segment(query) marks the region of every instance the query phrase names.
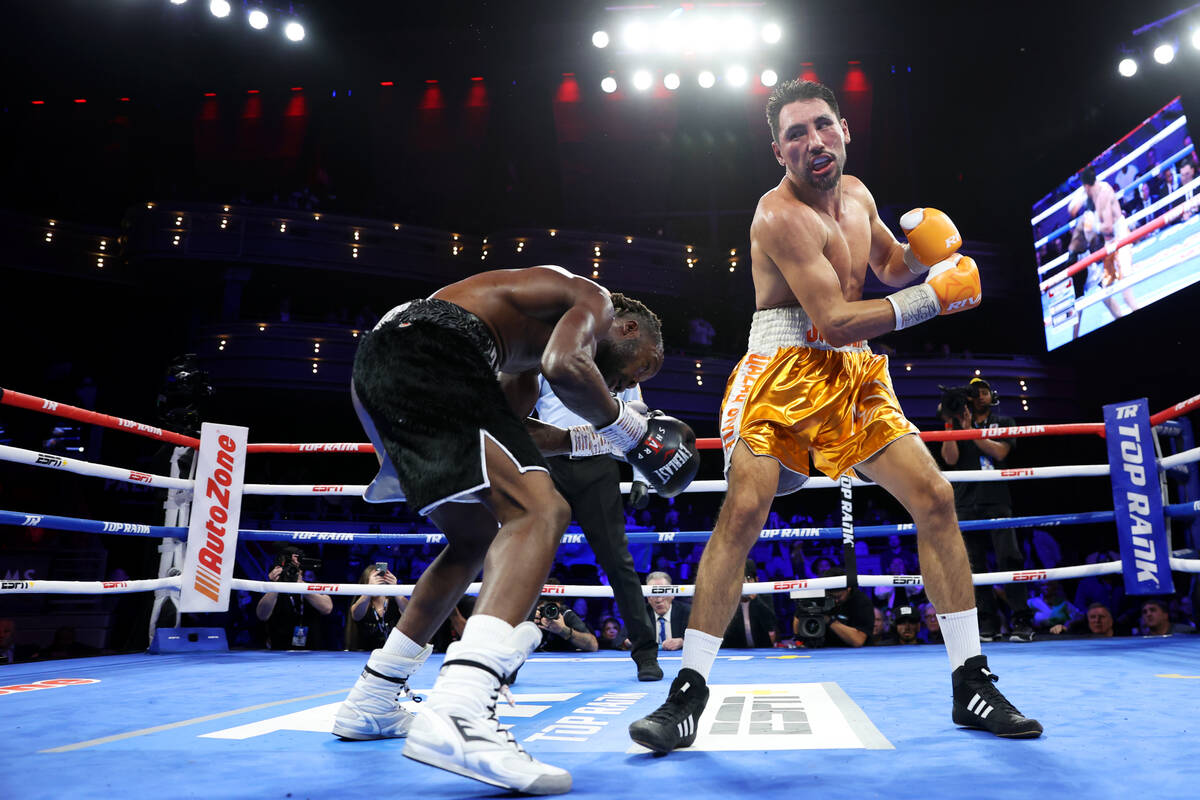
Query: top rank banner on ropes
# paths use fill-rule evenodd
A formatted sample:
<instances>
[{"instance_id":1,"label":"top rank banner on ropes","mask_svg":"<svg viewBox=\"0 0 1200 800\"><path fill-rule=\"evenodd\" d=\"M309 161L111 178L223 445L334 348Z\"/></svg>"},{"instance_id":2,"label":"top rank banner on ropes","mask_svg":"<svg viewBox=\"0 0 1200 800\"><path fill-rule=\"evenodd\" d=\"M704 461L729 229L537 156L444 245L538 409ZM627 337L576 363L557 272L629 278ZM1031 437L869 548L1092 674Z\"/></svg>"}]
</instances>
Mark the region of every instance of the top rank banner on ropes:
<instances>
[{"instance_id":1,"label":"top rank banner on ropes","mask_svg":"<svg viewBox=\"0 0 1200 800\"><path fill-rule=\"evenodd\" d=\"M1163 512L1160 479L1146 397L1137 400L1103 406L1116 523L1119 537L1126 593L1130 595L1148 595L1174 591L1169 561L1169 536Z\"/></svg>"},{"instance_id":2,"label":"top rank banner on ropes","mask_svg":"<svg viewBox=\"0 0 1200 800\"><path fill-rule=\"evenodd\" d=\"M227 610L236 550L245 463L247 452L248 428L203 422L201 434L181 590L180 607L181 612L218 612Z\"/></svg>"}]
</instances>

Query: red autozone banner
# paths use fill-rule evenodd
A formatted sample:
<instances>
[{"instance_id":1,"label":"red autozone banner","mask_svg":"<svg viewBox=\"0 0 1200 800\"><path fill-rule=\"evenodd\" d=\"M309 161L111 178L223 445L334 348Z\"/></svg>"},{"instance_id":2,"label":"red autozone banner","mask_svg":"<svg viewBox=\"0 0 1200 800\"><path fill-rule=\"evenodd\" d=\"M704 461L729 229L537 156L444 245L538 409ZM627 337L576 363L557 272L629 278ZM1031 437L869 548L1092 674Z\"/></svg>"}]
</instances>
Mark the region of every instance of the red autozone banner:
<instances>
[{"instance_id":1,"label":"red autozone banner","mask_svg":"<svg viewBox=\"0 0 1200 800\"><path fill-rule=\"evenodd\" d=\"M180 609L184 612L218 612L227 610L236 549L248 434L246 427L203 423L182 583Z\"/></svg>"}]
</instances>

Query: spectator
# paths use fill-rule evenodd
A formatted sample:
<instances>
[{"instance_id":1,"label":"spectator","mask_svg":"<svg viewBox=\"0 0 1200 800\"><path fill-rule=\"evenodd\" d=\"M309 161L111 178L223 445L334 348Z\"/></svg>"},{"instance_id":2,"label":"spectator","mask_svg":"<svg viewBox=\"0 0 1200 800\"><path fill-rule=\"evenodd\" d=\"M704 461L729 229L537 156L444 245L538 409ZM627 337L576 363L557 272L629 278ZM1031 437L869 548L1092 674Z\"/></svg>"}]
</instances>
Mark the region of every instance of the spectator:
<instances>
[{"instance_id":1,"label":"spectator","mask_svg":"<svg viewBox=\"0 0 1200 800\"><path fill-rule=\"evenodd\" d=\"M1184 189L1183 195L1179 202L1184 206L1180 221L1189 219L1197 213L1196 199L1200 197L1200 190L1195 186L1189 186L1195 179L1197 175L1197 164L1190 155L1179 163L1179 183Z\"/></svg>"},{"instance_id":2,"label":"spectator","mask_svg":"<svg viewBox=\"0 0 1200 800\"><path fill-rule=\"evenodd\" d=\"M1033 621L1038 627L1049 629L1057 625L1069 626L1073 621L1081 616L1080 612L1064 595L1061 583L1057 581L1049 581L1044 586L1042 596L1029 596L1029 607L1035 610Z\"/></svg>"},{"instance_id":3,"label":"spectator","mask_svg":"<svg viewBox=\"0 0 1200 800\"><path fill-rule=\"evenodd\" d=\"M1113 637L1115 633L1115 623L1112 613L1104 604L1097 602L1091 604L1087 610L1086 617L1082 622L1078 621L1068 626L1060 624L1051 627L1048 632L1055 635L1066 633L1075 634L1084 634L1093 637Z\"/></svg>"},{"instance_id":4,"label":"spectator","mask_svg":"<svg viewBox=\"0 0 1200 800\"><path fill-rule=\"evenodd\" d=\"M587 625L571 608L553 600L542 600L535 608L531 619L543 632L543 640L539 649L546 651L567 652L577 651L586 652L595 652L598 648L598 641ZM558 584L559 580L548 578L546 584Z\"/></svg>"},{"instance_id":5,"label":"spectator","mask_svg":"<svg viewBox=\"0 0 1200 800\"><path fill-rule=\"evenodd\" d=\"M921 644L918 634L920 625L920 618L916 610L911 606L903 606L897 610L894 626L894 633L887 643L894 645L916 645Z\"/></svg>"},{"instance_id":6,"label":"spectator","mask_svg":"<svg viewBox=\"0 0 1200 800\"><path fill-rule=\"evenodd\" d=\"M625 518L619 485L620 473L616 461L609 455L575 457L569 456L548 456L547 461L556 488L569 504L599 565L607 575L621 617L625 620L631 643L631 656L636 664L638 679L642 681L660 680L663 674L658 662L653 632L626 535ZM544 422L564 428L587 425L587 421L570 411L552 391L549 382L539 375L539 395L536 405L538 416ZM641 387L636 385L620 393L621 402L642 404ZM646 497L644 481L634 472L634 478L642 488L642 498Z\"/></svg>"},{"instance_id":7,"label":"spectator","mask_svg":"<svg viewBox=\"0 0 1200 800\"><path fill-rule=\"evenodd\" d=\"M1016 426L1013 418L993 413L998 400L989 383L982 378L973 377L964 391L952 394L962 387L953 387L944 393L939 412L948 429L990 429ZM1012 516L1011 495L1006 481L958 482L954 484L955 508L960 520L1003 518ZM1015 439L991 438L943 442L940 449L942 459L949 469L972 470L1003 470L1015 445ZM995 554L997 570L1021 570L1024 559L1013 527L990 530L990 535L979 532L966 532L964 536L972 571L978 573L988 572L987 545L989 539ZM1006 596L1012 610L1011 641L1026 642L1032 641L1031 615L1025 584L1016 583L1006 586ZM993 641L999 637L1000 621L994 593L989 586L976 586L975 591L981 641ZM956 403L963 403L961 410L954 407Z\"/></svg>"},{"instance_id":8,"label":"spectator","mask_svg":"<svg viewBox=\"0 0 1200 800\"><path fill-rule=\"evenodd\" d=\"M904 564L902 571L891 574L915 574L919 571L917 554L904 545L902 538L899 534L890 534L887 541L887 550L881 555L881 561L885 563L892 563L898 557Z\"/></svg>"},{"instance_id":9,"label":"spectator","mask_svg":"<svg viewBox=\"0 0 1200 800\"><path fill-rule=\"evenodd\" d=\"M1095 603L1100 603L1112 611L1121 609L1125 599L1123 575L1119 572L1111 574L1084 577L1078 582L1074 603L1077 608L1089 608ZM1090 564L1120 561L1120 554L1115 551L1097 551L1086 555L1085 563Z\"/></svg>"},{"instance_id":10,"label":"spectator","mask_svg":"<svg viewBox=\"0 0 1200 800\"><path fill-rule=\"evenodd\" d=\"M740 649L773 647L777 637L777 620L773 609L763 598L756 594L742 596L723 638L722 647ZM748 559L745 564L745 571L744 575L746 582L757 582L757 564L752 560Z\"/></svg>"},{"instance_id":11,"label":"spectator","mask_svg":"<svg viewBox=\"0 0 1200 800\"><path fill-rule=\"evenodd\" d=\"M621 623L617 618L610 616L604 618L601 622L598 638L599 650L629 650L630 642Z\"/></svg>"},{"instance_id":12,"label":"spectator","mask_svg":"<svg viewBox=\"0 0 1200 800\"><path fill-rule=\"evenodd\" d=\"M284 593L284 598L280 601L278 592L266 592L258 602L255 613L258 619L266 624L268 648L277 650L300 649L321 649L324 643L320 641L321 617L328 616L333 611L333 603L329 595L314 593ZM301 561L303 550L294 546L285 546L278 554L268 574L270 582L299 583L303 578L303 571L308 565Z\"/></svg>"},{"instance_id":13,"label":"spectator","mask_svg":"<svg viewBox=\"0 0 1200 800\"><path fill-rule=\"evenodd\" d=\"M1141 617L1137 632L1140 635L1167 635L1179 633L1194 633L1193 629L1188 625L1181 623L1173 623L1170 617L1167 603L1158 599L1152 598L1144 601L1141 606Z\"/></svg>"},{"instance_id":14,"label":"spectator","mask_svg":"<svg viewBox=\"0 0 1200 800\"><path fill-rule=\"evenodd\" d=\"M690 606L682 601L676 605L672 594L649 594L649 605L653 614L652 619L658 645L662 650L678 650L682 648L684 635L690 616ZM647 586L664 586L672 584L672 578L664 571L655 571L648 575L645 582Z\"/></svg>"},{"instance_id":15,"label":"spectator","mask_svg":"<svg viewBox=\"0 0 1200 800\"><path fill-rule=\"evenodd\" d=\"M874 607L874 625L870 641L873 643L882 643L889 633L888 619L887 614L881 607Z\"/></svg>"},{"instance_id":16,"label":"spectator","mask_svg":"<svg viewBox=\"0 0 1200 800\"><path fill-rule=\"evenodd\" d=\"M935 608L931 603L924 603L920 608L922 627L919 637L921 641L927 644L943 644L944 642L940 629L940 625Z\"/></svg>"},{"instance_id":17,"label":"spectator","mask_svg":"<svg viewBox=\"0 0 1200 800\"><path fill-rule=\"evenodd\" d=\"M399 620L407 603L407 597L359 595L350 606L350 612L345 624L345 650L372 650L383 647L392 629ZM397 577L389 571L386 562L377 562L367 566L360 575L359 583L373 585L396 585Z\"/></svg>"},{"instance_id":18,"label":"spectator","mask_svg":"<svg viewBox=\"0 0 1200 800\"><path fill-rule=\"evenodd\" d=\"M877 586L874 590L874 603L892 611L901 605L915 605L923 595L923 586L896 586ZM892 557L888 564L887 575L904 575L911 574L909 566L902 557L897 555Z\"/></svg>"}]
</instances>

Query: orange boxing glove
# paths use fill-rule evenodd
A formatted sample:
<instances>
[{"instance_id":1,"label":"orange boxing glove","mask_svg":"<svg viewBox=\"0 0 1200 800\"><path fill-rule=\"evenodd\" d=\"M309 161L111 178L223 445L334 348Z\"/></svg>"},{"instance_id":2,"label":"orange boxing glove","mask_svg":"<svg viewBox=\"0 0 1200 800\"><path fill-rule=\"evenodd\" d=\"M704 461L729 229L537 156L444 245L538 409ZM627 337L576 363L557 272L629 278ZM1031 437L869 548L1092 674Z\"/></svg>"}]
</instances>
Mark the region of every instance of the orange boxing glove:
<instances>
[{"instance_id":1,"label":"orange boxing glove","mask_svg":"<svg viewBox=\"0 0 1200 800\"><path fill-rule=\"evenodd\" d=\"M945 213L933 208L918 208L908 212L900 218L900 225L909 243L904 246L904 262L912 273L918 275L925 273L934 265L947 259L957 252L962 243L961 237L955 225Z\"/></svg>"},{"instance_id":2,"label":"orange boxing glove","mask_svg":"<svg viewBox=\"0 0 1200 800\"><path fill-rule=\"evenodd\" d=\"M970 257L955 254L931 268L925 282L919 285L906 288L885 297L893 306L895 317L895 330L907 328L941 314L952 314L979 306L982 296L978 267Z\"/></svg>"}]
</instances>

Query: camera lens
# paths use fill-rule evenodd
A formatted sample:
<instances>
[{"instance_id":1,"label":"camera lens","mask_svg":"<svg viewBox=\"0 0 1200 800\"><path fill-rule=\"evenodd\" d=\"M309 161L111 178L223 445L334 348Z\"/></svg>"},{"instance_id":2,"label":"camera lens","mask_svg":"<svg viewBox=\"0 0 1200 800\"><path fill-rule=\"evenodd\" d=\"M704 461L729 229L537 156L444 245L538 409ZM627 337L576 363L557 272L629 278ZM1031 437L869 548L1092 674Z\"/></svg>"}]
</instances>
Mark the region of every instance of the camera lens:
<instances>
[{"instance_id":1,"label":"camera lens","mask_svg":"<svg viewBox=\"0 0 1200 800\"><path fill-rule=\"evenodd\" d=\"M542 606L541 616L547 619L554 619L559 617L560 613L558 606L553 603L547 603Z\"/></svg>"},{"instance_id":2,"label":"camera lens","mask_svg":"<svg viewBox=\"0 0 1200 800\"><path fill-rule=\"evenodd\" d=\"M824 626L821 619L814 617L808 617L800 620L799 629L801 636L808 638L817 638L823 636L824 632Z\"/></svg>"}]
</instances>

